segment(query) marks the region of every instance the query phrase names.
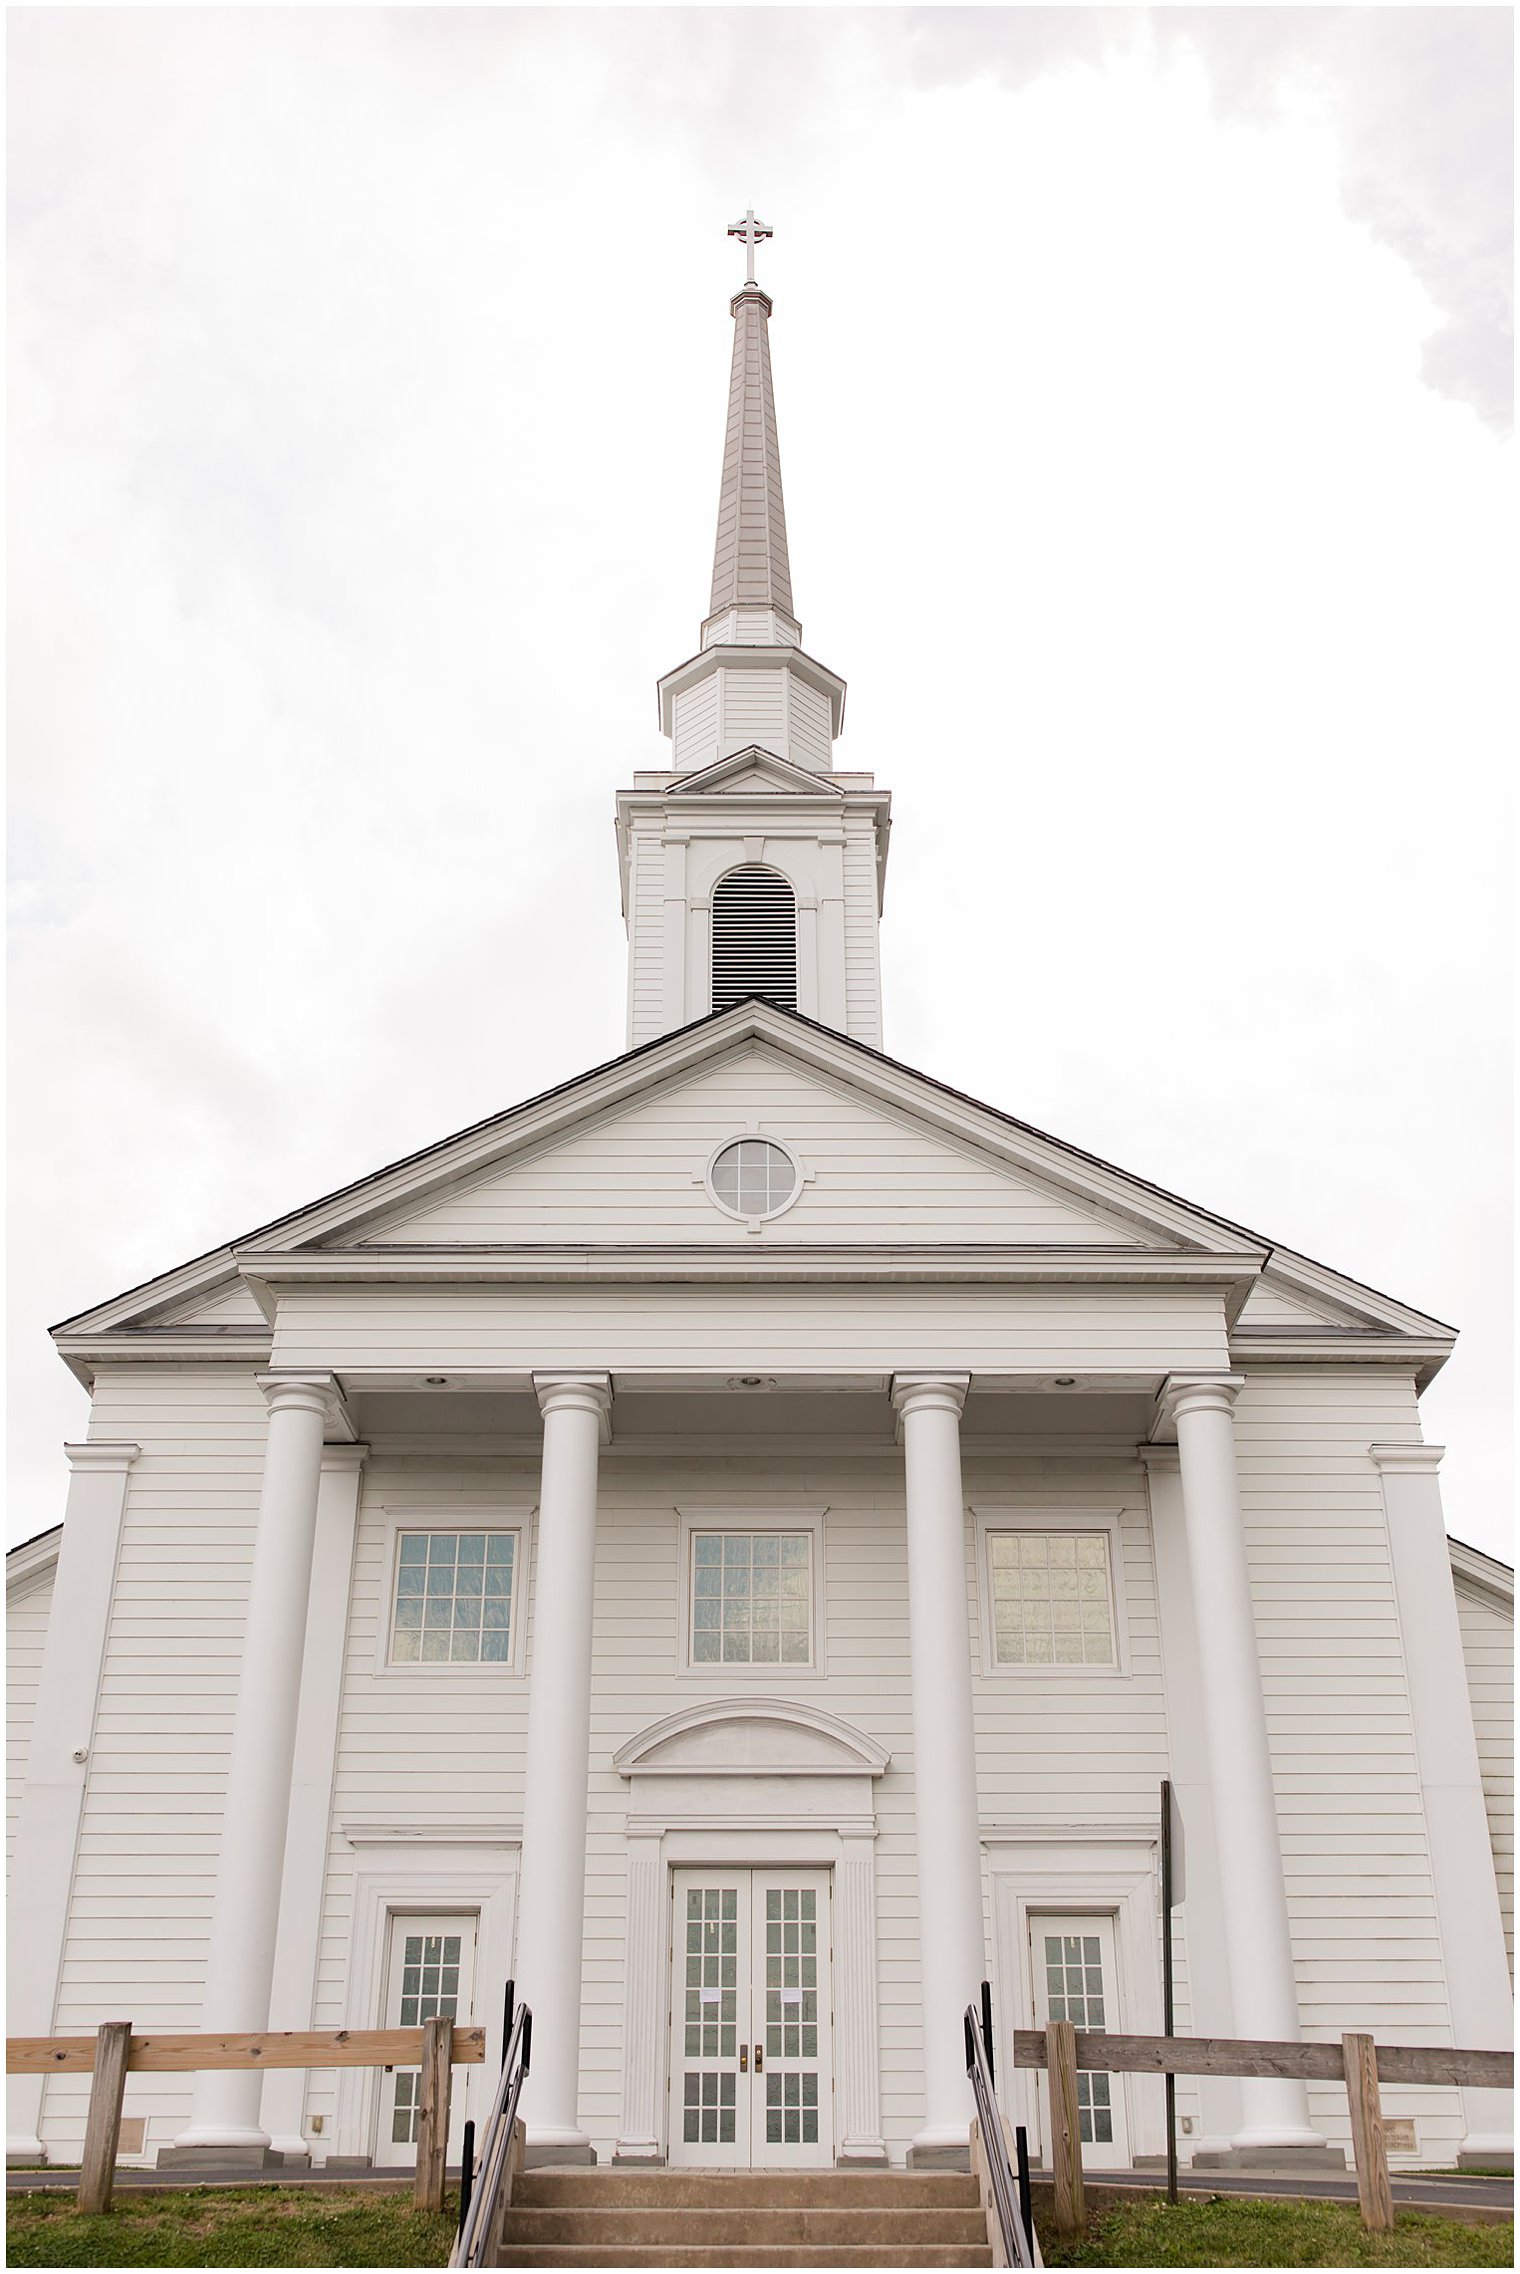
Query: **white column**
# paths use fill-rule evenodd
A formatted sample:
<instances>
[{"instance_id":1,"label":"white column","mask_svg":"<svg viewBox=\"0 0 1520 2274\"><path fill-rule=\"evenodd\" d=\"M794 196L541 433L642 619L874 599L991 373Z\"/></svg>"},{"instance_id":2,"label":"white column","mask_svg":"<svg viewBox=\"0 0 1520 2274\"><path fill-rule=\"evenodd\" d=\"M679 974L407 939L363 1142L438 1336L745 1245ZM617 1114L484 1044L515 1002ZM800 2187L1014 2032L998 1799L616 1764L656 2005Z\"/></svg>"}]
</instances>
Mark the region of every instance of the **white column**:
<instances>
[{"instance_id":1,"label":"white column","mask_svg":"<svg viewBox=\"0 0 1520 2274\"><path fill-rule=\"evenodd\" d=\"M1467 2049L1506 2049L1512 2044L1512 2002L1491 1844L1437 1472L1445 1448L1418 1444L1372 1445L1369 1450L1381 1476L1454 2044ZM1499 2090L1463 2090L1466 2133L1460 2153L1473 2160L1513 2152L1513 2095Z\"/></svg>"},{"instance_id":2,"label":"white column","mask_svg":"<svg viewBox=\"0 0 1520 2274\"><path fill-rule=\"evenodd\" d=\"M201 2023L203 2029L242 2033L267 2029L280 1899L325 1427L336 1396L332 1377L264 1375L259 1378L270 1411L223 1824L222 1842ZM196 2075L190 2126L176 2138L176 2149L265 2149L270 2142L259 2121L264 2075L254 2071L202 2071Z\"/></svg>"},{"instance_id":3,"label":"white column","mask_svg":"<svg viewBox=\"0 0 1520 2274\"><path fill-rule=\"evenodd\" d=\"M129 1470L140 1453L137 1444L93 1442L65 1446L71 1474L39 1678L33 1728L13 1854L9 1911L7 2026L14 2035L52 2034L71 1899L75 1858L95 1726ZM44 2077L8 2077L8 2154L32 2160L43 2156L39 2130Z\"/></svg>"},{"instance_id":4,"label":"white column","mask_svg":"<svg viewBox=\"0 0 1520 2274\"><path fill-rule=\"evenodd\" d=\"M1265 1711L1240 1503L1232 1411L1244 1378L1239 1376L1172 1377L1164 1401L1176 1423L1187 1544L1192 1574L1212 1805L1234 2025L1244 2039L1297 2041L1300 2025ZM1244 2079L1241 2090L1244 2125L1233 2141L1238 2149L1324 2148L1325 2142L1309 2123L1307 2088L1301 2079Z\"/></svg>"},{"instance_id":5,"label":"white column","mask_svg":"<svg viewBox=\"0 0 1520 2274\"><path fill-rule=\"evenodd\" d=\"M1236 2038L1230 1991L1224 1908L1220 1893L1204 1707L1177 1447L1151 1444L1138 1449L1147 1477L1167 1710L1168 1752L1174 1804L1181 1826L1181 1854L1174 1860L1182 1895L1179 1911L1186 1952L1186 1988L1190 2035ZM1204 2076L1191 2083L1198 2099L1200 2130L1192 2143L1192 2154L1231 2154L1232 2137L1242 2124L1239 2079Z\"/></svg>"},{"instance_id":6,"label":"white column","mask_svg":"<svg viewBox=\"0 0 1520 2274\"><path fill-rule=\"evenodd\" d=\"M916 2158L967 2148L973 2107L964 2064L962 2017L986 1973L972 1705L964 1499L961 1476L959 1425L969 1377L896 1376L891 1396L902 1421L906 1479L906 1527L926 2120L912 2145Z\"/></svg>"},{"instance_id":7,"label":"white column","mask_svg":"<svg viewBox=\"0 0 1520 2274\"><path fill-rule=\"evenodd\" d=\"M578 2098L598 1452L609 1430L611 1386L604 1376L535 1376L544 1423L524 1793L522 1869L515 1972L519 1994L534 2010L532 2089L527 2117L529 2153L553 2150L556 2160L590 2160L590 2142L578 2122Z\"/></svg>"},{"instance_id":8,"label":"white column","mask_svg":"<svg viewBox=\"0 0 1520 2274\"><path fill-rule=\"evenodd\" d=\"M366 1444L325 1445L322 1463L269 2015L271 2029L312 2029L353 1563ZM274 2150L291 2159L310 2153L303 2125L309 2071L282 2069L267 2073L260 2113Z\"/></svg>"}]
</instances>

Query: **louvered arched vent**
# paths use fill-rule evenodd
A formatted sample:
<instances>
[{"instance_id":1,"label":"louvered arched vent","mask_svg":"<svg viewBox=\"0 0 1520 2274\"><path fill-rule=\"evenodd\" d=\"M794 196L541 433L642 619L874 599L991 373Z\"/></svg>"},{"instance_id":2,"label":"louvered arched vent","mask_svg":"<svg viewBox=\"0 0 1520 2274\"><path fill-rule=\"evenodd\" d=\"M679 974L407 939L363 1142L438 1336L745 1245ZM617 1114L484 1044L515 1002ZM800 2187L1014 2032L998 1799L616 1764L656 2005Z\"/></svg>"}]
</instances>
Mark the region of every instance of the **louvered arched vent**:
<instances>
[{"instance_id":1,"label":"louvered arched vent","mask_svg":"<svg viewBox=\"0 0 1520 2274\"><path fill-rule=\"evenodd\" d=\"M796 1009L796 902L790 883L777 871L761 865L748 865L732 871L717 884L712 897L712 1009L725 1009L749 996L759 996L788 1008Z\"/></svg>"}]
</instances>

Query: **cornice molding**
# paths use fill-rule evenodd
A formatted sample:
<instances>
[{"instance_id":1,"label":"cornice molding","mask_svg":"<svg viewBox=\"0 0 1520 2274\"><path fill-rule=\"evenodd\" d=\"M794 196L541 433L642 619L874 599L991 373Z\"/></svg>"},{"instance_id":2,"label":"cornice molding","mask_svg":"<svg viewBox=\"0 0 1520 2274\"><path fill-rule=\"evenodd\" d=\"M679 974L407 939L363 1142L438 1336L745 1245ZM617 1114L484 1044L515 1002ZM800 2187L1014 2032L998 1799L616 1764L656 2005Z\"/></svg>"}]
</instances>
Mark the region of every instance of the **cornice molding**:
<instances>
[{"instance_id":1,"label":"cornice molding","mask_svg":"<svg viewBox=\"0 0 1520 2274\"><path fill-rule=\"evenodd\" d=\"M1223 1290L1250 1286L1259 1267L1255 1255L1211 1255L1197 1250L1016 1248L910 1249L884 1245L830 1246L773 1242L754 1248L715 1242L686 1248L387 1246L242 1252L244 1277L270 1294L304 1285L459 1284L733 1280L984 1282L1019 1284L1178 1284Z\"/></svg>"},{"instance_id":2,"label":"cornice molding","mask_svg":"<svg viewBox=\"0 0 1520 2274\"><path fill-rule=\"evenodd\" d=\"M65 1443L63 1451L73 1473L87 1472L125 1473L140 1456L141 1448L137 1443L102 1441Z\"/></svg>"},{"instance_id":3,"label":"cornice molding","mask_svg":"<svg viewBox=\"0 0 1520 2274\"><path fill-rule=\"evenodd\" d=\"M1470 1593L1477 1594L1503 1615L1514 1618L1514 1569L1464 1542L1448 1537L1448 1546L1454 1582Z\"/></svg>"},{"instance_id":4,"label":"cornice molding","mask_svg":"<svg viewBox=\"0 0 1520 2274\"><path fill-rule=\"evenodd\" d=\"M7 1594L23 1592L57 1565L64 1527L60 1523L32 1539L19 1543L8 1551L6 1557Z\"/></svg>"},{"instance_id":5,"label":"cornice molding","mask_svg":"<svg viewBox=\"0 0 1520 2274\"><path fill-rule=\"evenodd\" d=\"M1368 1446L1369 1457L1381 1472L1406 1472L1436 1474L1445 1455L1445 1446L1413 1442L1400 1443L1375 1443Z\"/></svg>"}]
</instances>

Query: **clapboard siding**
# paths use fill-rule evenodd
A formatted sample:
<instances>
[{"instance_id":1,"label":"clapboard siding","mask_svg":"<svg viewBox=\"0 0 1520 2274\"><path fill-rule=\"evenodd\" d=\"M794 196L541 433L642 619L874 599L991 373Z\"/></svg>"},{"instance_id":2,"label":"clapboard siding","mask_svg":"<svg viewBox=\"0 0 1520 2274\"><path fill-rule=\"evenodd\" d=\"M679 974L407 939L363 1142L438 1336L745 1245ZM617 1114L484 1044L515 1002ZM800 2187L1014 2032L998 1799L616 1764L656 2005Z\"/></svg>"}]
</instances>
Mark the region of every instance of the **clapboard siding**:
<instances>
[{"instance_id":1,"label":"clapboard siding","mask_svg":"<svg viewBox=\"0 0 1520 2274\"><path fill-rule=\"evenodd\" d=\"M591 1366L601 1369L909 1370L934 1365L972 1371L1101 1369L1145 1373L1226 1365L1221 1305L1207 1292L1177 1287L956 1286L921 1288L894 1284L864 1287L757 1285L729 1289L696 1285L604 1286L293 1289L281 1299L275 1342L275 1364L477 1372Z\"/></svg>"},{"instance_id":2,"label":"clapboard siding","mask_svg":"<svg viewBox=\"0 0 1520 2274\"><path fill-rule=\"evenodd\" d=\"M1255 1372L1236 1407L1242 1491L1300 1997L1307 2034L1333 2037L1349 2025L1418 2042L1442 2037L1449 2018L1378 1477L1366 1448L1417 1434L1412 1390L1377 1369ZM149 2028L197 2028L266 1420L252 1370L136 1367L102 1376L91 1431L136 1443L71 1907L58 2026L85 2029L118 2012ZM875 1796L883 2124L896 2159L922 2120L914 1778L901 1454L637 1457L612 1443L601 1466L589 1799L582 2112L602 2155L612 2150L621 2107L627 1786L610 1765L616 1751L665 1715L701 1701L705 1686L679 1672L679 1507L825 1506L825 1677L776 1685L858 1726L892 1754ZM1085 1824L1147 1843L1170 1754L1147 1496L1139 1461L1107 1451L994 1455L966 1443L965 1568L982 1820L1052 1841ZM318 2027L378 2018L350 1974L356 1852L343 1826L384 1823L445 1844L471 1828L500 1836L518 1821L534 1650L532 1521L521 1575L528 1615L524 1673L385 1669L389 1518L530 1509L539 1489L536 1460L390 1454L380 1445L364 1473L347 1632L314 2016ZM1126 1652L1122 1674L1009 1676L980 1670L981 1606L971 1505L984 1513L1116 1518ZM899 1295L935 1362L949 1365L945 1302L985 1294L1001 1337L1029 1330L1054 1364L1053 1290L886 1290L870 1294L878 1313ZM554 1298L566 1293L601 1323L602 1363L615 1364L616 1290L538 1290L523 1313L487 1313L496 1365L519 1333L530 1364L555 1364ZM1173 1291L1069 1290L1078 1316L1115 1345ZM133 2081L132 2112L153 2115L150 2154L185 2120L190 2085L174 2076ZM1426 2156L1453 2153L1460 2135L1455 2095L1401 2094ZM79 2144L88 2080L50 2079L44 2121L55 2156ZM343 1364L349 1318L325 1295L328 1341L306 1315L284 1361ZM442 1369L454 1312L426 1294L411 1309L417 1352ZM731 1297L755 1347L774 1294L808 1348L795 1291L752 1287ZM332 2141L338 2080L313 2076L306 2103ZM1314 2090L1315 2121L1345 2140L1344 2095ZM1216 1306L1198 1347L1218 1366L1224 1345ZM1477 1654L1491 1672L1498 1640L1484 1629ZM1179 2013L1189 2013L1184 1914ZM369 1294L351 1316L374 1321ZM1187 1347L1175 1318L1167 1348Z\"/></svg>"},{"instance_id":3,"label":"clapboard siding","mask_svg":"<svg viewBox=\"0 0 1520 2274\"><path fill-rule=\"evenodd\" d=\"M701 1181L712 1148L756 1123L793 1146L812 1180L773 1231L788 1242L879 1241L886 1221L897 1239L1126 1246L1143 1244L1133 1228L929 1131L924 1125L805 1072L770 1050L748 1047L714 1067L515 1162L496 1168L423 1208L413 1207L367 1235L369 1243L491 1242L559 1238L699 1242L746 1248L752 1235L711 1203Z\"/></svg>"},{"instance_id":4,"label":"clapboard siding","mask_svg":"<svg viewBox=\"0 0 1520 2274\"><path fill-rule=\"evenodd\" d=\"M193 2030L203 2025L200 2002L220 1843L220 1829L267 1419L253 1369L141 1367L103 1370L96 1384L90 1436L136 1442L143 1448L130 1473L64 1956L56 2026L62 2031L93 2029L102 2019L127 2014L140 2029ZM188 2115L190 2079L167 2075L130 2081L127 2109L152 2118L151 2154ZM45 2121L57 2154L81 2129L89 2079L49 2079Z\"/></svg>"},{"instance_id":5,"label":"clapboard siding","mask_svg":"<svg viewBox=\"0 0 1520 2274\"><path fill-rule=\"evenodd\" d=\"M1459 1576L1455 1588L1479 1758L1501 1902L1507 1950L1513 1972L1514 1771L1514 1621L1486 1593L1464 1586Z\"/></svg>"},{"instance_id":6,"label":"clapboard siding","mask_svg":"<svg viewBox=\"0 0 1520 2274\"><path fill-rule=\"evenodd\" d=\"M9 1869L33 1723L44 1642L52 1598L55 1566L50 1566L24 1585L8 1590L6 1665L7 1722L6 1862Z\"/></svg>"},{"instance_id":7,"label":"clapboard siding","mask_svg":"<svg viewBox=\"0 0 1520 2274\"><path fill-rule=\"evenodd\" d=\"M880 1049L882 1045L882 1017L875 829L865 817L852 817L847 824L844 850L846 995L851 1035Z\"/></svg>"},{"instance_id":8,"label":"clapboard siding","mask_svg":"<svg viewBox=\"0 0 1520 2274\"><path fill-rule=\"evenodd\" d=\"M1253 1369L1237 1402L1235 1418L1242 1497L1301 2014L1307 2036L1334 2038L1351 2025L1404 2042L1437 2042L1450 2027L1443 1963L1379 1473L1367 1454L1370 1442L1419 1441L1419 1418L1411 1382L1376 1368ZM1463 2132L1456 2094L1417 2096L1422 2153L1455 2152ZM1313 2120L1341 2145L1349 2140L1344 2093L1311 2086Z\"/></svg>"}]
</instances>

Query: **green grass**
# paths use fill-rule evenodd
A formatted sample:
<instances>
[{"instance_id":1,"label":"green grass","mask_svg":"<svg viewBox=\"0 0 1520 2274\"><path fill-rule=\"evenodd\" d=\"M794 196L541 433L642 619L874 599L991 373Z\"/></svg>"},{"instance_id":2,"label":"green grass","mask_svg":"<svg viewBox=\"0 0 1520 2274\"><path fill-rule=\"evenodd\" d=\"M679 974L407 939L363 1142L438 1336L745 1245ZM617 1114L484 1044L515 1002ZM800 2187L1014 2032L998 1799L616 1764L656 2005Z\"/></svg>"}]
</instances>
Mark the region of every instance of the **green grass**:
<instances>
[{"instance_id":1,"label":"green grass","mask_svg":"<svg viewBox=\"0 0 1520 2274\"><path fill-rule=\"evenodd\" d=\"M230 2187L167 2191L118 2190L109 2214L81 2218L70 2191L12 2193L8 2199L7 2260L12 2267L417 2267L446 2265L455 2229L457 2205L451 2197L443 2215L414 2211L406 2194L333 2190Z\"/></svg>"},{"instance_id":2,"label":"green grass","mask_svg":"<svg viewBox=\"0 0 1520 2274\"><path fill-rule=\"evenodd\" d=\"M1470 2224L1457 2219L1399 2210L1393 2232L1376 2236L1364 2230L1356 2205L1321 2201L1264 2201L1229 2197L1187 2198L1175 2205L1149 2196L1094 2208L1084 2241L1061 2251L1039 2220L1043 2253L1050 2266L1375 2267L1510 2267L1513 2262L1513 2223Z\"/></svg>"}]
</instances>

